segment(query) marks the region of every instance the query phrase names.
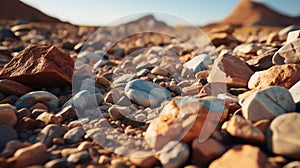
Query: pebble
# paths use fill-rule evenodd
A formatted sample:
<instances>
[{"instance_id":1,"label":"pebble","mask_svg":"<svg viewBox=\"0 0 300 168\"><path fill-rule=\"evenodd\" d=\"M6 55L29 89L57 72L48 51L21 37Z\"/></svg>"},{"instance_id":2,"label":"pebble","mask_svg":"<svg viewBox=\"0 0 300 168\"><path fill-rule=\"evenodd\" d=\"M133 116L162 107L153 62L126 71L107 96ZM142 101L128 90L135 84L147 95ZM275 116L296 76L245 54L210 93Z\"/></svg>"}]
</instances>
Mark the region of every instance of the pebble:
<instances>
[{"instance_id":1,"label":"pebble","mask_svg":"<svg viewBox=\"0 0 300 168\"><path fill-rule=\"evenodd\" d=\"M14 95L9 95L11 96L8 96L0 101L0 104L4 104L8 103L9 104L14 105L15 103L18 99L18 97Z\"/></svg>"},{"instance_id":2,"label":"pebble","mask_svg":"<svg viewBox=\"0 0 300 168\"><path fill-rule=\"evenodd\" d=\"M17 139L18 137L17 133L13 128L6 125L0 125L0 130L1 134L0 139L0 151L2 151L7 143L12 140Z\"/></svg>"},{"instance_id":3,"label":"pebble","mask_svg":"<svg viewBox=\"0 0 300 168\"><path fill-rule=\"evenodd\" d=\"M294 101L297 103L299 103L300 101L300 81L299 81L289 89L289 93L290 92L292 96Z\"/></svg>"},{"instance_id":4,"label":"pebble","mask_svg":"<svg viewBox=\"0 0 300 168\"><path fill-rule=\"evenodd\" d=\"M46 124L46 125L51 124L57 124L61 123L62 118L61 116L52 114L47 112L43 112L42 114L38 115L39 116L35 119L38 121L40 121Z\"/></svg>"},{"instance_id":5,"label":"pebble","mask_svg":"<svg viewBox=\"0 0 300 168\"><path fill-rule=\"evenodd\" d=\"M66 132L66 128L63 127L58 125L50 124L43 128L40 133L39 133L35 139L36 142L41 142L45 144L46 146L50 147L52 144L52 140L55 138L61 138L64 134Z\"/></svg>"},{"instance_id":6,"label":"pebble","mask_svg":"<svg viewBox=\"0 0 300 168\"><path fill-rule=\"evenodd\" d=\"M226 168L238 168L242 167L244 168L265 167L271 167L270 163L268 162L268 158L266 154L259 148L254 146L248 145L237 145L232 148L228 150L219 158L213 161L209 166L209 168L221 168L219 167Z\"/></svg>"},{"instance_id":7,"label":"pebble","mask_svg":"<svg viewBox=\"0 0 300 168\"><path fill-rule=\"evenodd\" d=\"M125 107L116 105L112 105L114 106L111 106L108 110L109 115L111 119L115 121L124 119L125 117L130 115L131 111L132 110L128 107Z\"/></svg>"},{"instance_id":8,"label":"pebble","mask_svg":"<svg viewBox=\"0 0 300 168\"><path fill-rule=\"evenodd\" d=\"M187 160L190 154L188 145L184 144L186 143L182 143L175 141L169 141L162 149L162 153L160 153L159 158L160 161L163 166L163 167L168 168L181 167Z\"/></svg>"},{"instance_id":9,"label":"pebble","mask_svg":"<svg viewBox=\"0 0 300 168\"><path fill-rule=\"evenodd\" d=\"M287 64L299 64L300 62L300 39L298 39L296 40L286 44L277 51L274 55L272 59L273 63L278 65Z\"/></svg>"},{"instance_id":10,"label":"pebble","mask_svg":"<svg viewBox=\"0 0 300 168\"><path fill-rule=\"evenodd\" d=\"M14 154L18 149L26 147L31 145L30 143L26 142L22 142L18 140L10 140L10 141L6 143L5 147L1 153L0 156L4 158L8 158L13 156ZM0 151L2 150L1 148Z\"/></svg>"},{"instance_id":11,"label":"pebble","mask_svg":"<svg viewBox=\"0 0 300 168\"><path fill-rule=\"evenodd\" d=\"M290 162L283 167L284 168L299 168L300 166L300 161L293 161L291 162Z\"/></svg>"},{"instance_id":12,"label":"pebble","mask_svg":"<svg viewBox=\"0 0 300 168\"><path fill-rule=\"evenodd\" d=\"M45 91L33 91L35 92L30 92L22 96L16 101L15 105L17 109L25 108L29 109L29 108L37 103L42 103L48 106L49 108L54 109L58 107L59 99L54 95L49 92Z\"/></svg>"},{"instance_id":13,"label":"pebble","mask_svg":"<svg viewBox=\"0 0 300 168\"><path fill-rule=\"evenodd\" d=\"M17 119L16 113L17 111L15 107L9 104L0 104L0 125L7 125L11 127L14 127L15 123L16 125Z\"/></svg>"},{"instance_id":14,"label":"pebble","mask_svg":"<svg viewBox=\"0 0 300 168\"><path fill-rule=\"evenodd\" d=\"M164 68L156 66L157 67L154 67L151 71L151 73L155 75L168 76L168 71Z\"/></svg>"},{"instance_id":15,"label":"pebble","mask_svg":"<svg viewBox=\"0 0 300 168\"><path fill-rule=\"evenodd\" d=\"M154 108L159 106L161 102L171 97L171 93L169 91L162 87L156 84L154 84L144 80L137 79L127 83L125 89L125 93L128 98L134 102L145 107L152 107Z\"/></svg>"},{"instance_id":16,"label":"pebble","mask_svg":"<svg viewBox=\"0 0 300 168\"><path fill-rule=\"evenodd\" d=\"M273 55L276 53L277 49L275 48L273 48L268 50L262 54L255 57L251 59L246 62L251 68L252 69L256 71L260 71L265 70L269 68L274 65L272 61Z\"/></svg>"},{"instance_id":17,"label":"pebble","mask_svg":"<svg viewBox=\"0 0 300 168\"><path fill-rule=\"evenodd\" d=\"M86 151L80 151L82 152L73 153L68 156L67 161L71 163L82 163L89 160L90 158L90 156L88 152Z\"/></svg>"},{"instance_id":18,"label":"pebble","mask_svg":"<svg viewBox=\"0 0 300 168\"><path fill-rule=\"evenodd\" d=\"M47 147L42 143L37 143L30 146L22 148L17 150L14 155L14 159L16 160L16 167L25 167L33 165L41 164L45 161L46 157Z\"/></svg>"},{"instance_id":19,"label":"pebble","mask_svg":"<svg viewBox=\"0 0 300 168\"><path fill-rule=\"evenodd\" d=\"M288 33L292 31L299 30L300 28L299 27L294 25L289 25L291 26L288 26L280 30L278 33L280 36L288 35Z\"/></svg>"},{"instance_id":20,"label":"pebble","mask_svg":"<svg viewBox=\"0 0 300 168\"><path fill-rule=\"evenodd\" d=\"M1 84L0 92L1 92L7 95L15 95L20 96L32 91L32 89L22 84L15 81L10 80L6 79L2 79L1 81L0 79L0 86Z\"/></svg>"},{"instance_id":21,"label":"pebble","mask_svg":"<svg viewBox=\"0 0 300 168\"><path fill-rule=\"evenodd\" d=\"M260 43L244 43L246 44L241 44L237 46L234 48L233 52L238 54L239 55L252 54L256 54L257 50L260 49L261 46Z\"/></svg>"},{"instance_id":22,"label":"pebble","mask_svg":"<svg viewBox=\"0 0 300 168\"><path fill-rule=\"evenodd\" d=\"M286 43L291 43L293 41L298 40L296 39L300 38L300 30L297 30L289 32L287 38Z\"/></svg>"},{"instance_id":23,"label":"pebble","mask_svg":"<svg viewBox=\"0 0 300 168\"><path fill-rule=\"evenodd\" d=\"M269 150L275 154L284 156L291 159L300 159L300 134L299 130L300 126L300 113L292 112L294 113L289 113L281 115L277 117L272 121L268 131L267 134L267 143L266 143Z\"/></svg>"},{"instance_id":24,"label":"pebble","mask_svg":"<svg viewBox=\"0 0 300 168\"><path fill-rule=\"evenodd\" d=\"M253 94L247 98L246 98L242 104L242 108L243 116L247 119L253 122L255 122L264 119L272 119L279 115L283 114L287 112L292 112L296 109L295 104L291 95L288 90L282 87L276 86L272 86L267 88L266 88Z\"/></svg>"},{"instance_id":25,"label":"pebble","mask_svg":"<svg viewBox=\"0 0 300 168\"><path fill-rule=\"evenodd\" d=\"M63 139L64 137L64 140L68 143L77 143L83 140L83 136L85 135L85 130L80 126L73 128L69 130L65 133Z\"/></svg>"},{"instance_id":26,"label":"pebble","mask_svg":"<svg viewBox=\"0 0 300 168\"><path fill-rule=\"evenodd\" d=\"M187 68L188 68L194 73L196 73L203 70L208 67L209 64L212 64L212 61L209 55L205 54L202 54L198 55L194 57L190 60L182 65Z\"/></svg>"},{"instance_id":27,"label":"pebble","mask_svg":"<svg viewBox=\"0 0 300 168\"><path fill-rule=\"evenodd\" d=\"M45 167L46 168L69 168L71 165L64 159L58 158L60 159L55 159L48 162L44 165Z\"/></svg>"},{"instance_id":28,"label":"pebble","mask_svg":"<svg viewBox=\"0 0 300 168\"><path fill-rule=\"evenodd\" d=\"M62 122L73 119L77 119L77 115L75 110L74 109L71 105L64 107L63 109L56 114L56 116L61 116L61 118Z\"/></svg>"},{"instance_id":29,"label":"pebble","mask_svg":"<svg viewBox=\"0 0 300 168\"><path fill-rule=\"evenodd\" d=\"M229 86L234 87L246 87L248 83L248 81L253 73L253 71L242 61L237 57L233 56L229 54L225 54L224 56L218 57L215 61L211 71L207 79L209 83L219 82L221 83L225 83Z\"/></svg>"},{"instance_id":30,"label":"pebble","mask_svg":"<svg viewBox=\"0 0 300 168\"><path fill-rule=\"evenodd\" d=\"M129 157L129 159L133 164L143 168L149 167L153 167L156 162L157 164L157 160L154 156L152 152L148 151L138 151L131 153Z\"/></svg>"}]
</instances>

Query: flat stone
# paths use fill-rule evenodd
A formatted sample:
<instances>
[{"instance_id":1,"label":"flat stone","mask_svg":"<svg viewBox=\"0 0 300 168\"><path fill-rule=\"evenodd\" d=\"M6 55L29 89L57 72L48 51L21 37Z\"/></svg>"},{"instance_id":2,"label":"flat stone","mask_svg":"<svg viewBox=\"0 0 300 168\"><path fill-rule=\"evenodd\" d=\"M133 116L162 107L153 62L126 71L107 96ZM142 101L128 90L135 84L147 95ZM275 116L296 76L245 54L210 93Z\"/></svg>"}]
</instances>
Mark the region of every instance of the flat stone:
<instances>
[{"instance_id":1,"label":"flat stone","mask_svg":"<svg viewBox=\"0 0 300 168\"><path fill-rule=\"evenodd\" d=\"M291 95L288 90L282 87L276 86L272 86L267 88L266 88L253 94L247 98L246 98L242 104L242 108L243 116L247 119L253 122L255 122L264 119L268 119L270 120L274 118L279 115L283 114L287 112L292 112L295 110L296 106Z\"/></svg>"},{"instance_id":2,"label":"flat stone","mask_svg":"<svg viewBox=\"0 0 300 168\"><path fill-rule=\"evenodd\" d=\"M125 93L128 98L134 102L145 107L158 107L162 101L163 101L171 97L171 93L169 91L162 87L158 85L144 80L137 79L127 83L125 89Z\"/></svg>"},{"instance_id":3,"label":"flat stone","mask_svg":"<svg viewBox=\"0 0 300 168\"><path fill-rule=\"evenodd\" d=\"M29 109L29 108L37 103L42 103L46 105L50 108L54 109L58 107L59 101L59 100L56 96L49 92L45 91L32 91L34 92L30 92L22 96L16 101L15 105L17 109L25 108Z\"/></svg>"},{"instance_id":4,"label":"flat stone","mask_svg":"<svg viewBox=\"0 0 300 168\"><path fill-rule=\"evenodd\" d=\"M71 166L65 159L58 158L60 159L55 159L48 162L44 165L45 167L46 168L67 168Z\"/></svg>"},{"instance_id":5,"label":"flat stone","mask_svg":"<svg viewBox=\"0 0 300 168\"><path fill-rule=\"evenodd\" d=\"M287 64L299 64L300 62L300 39L298 39L296 40L286 44L277 51L274 55L272 59L273 63L278 65Z\"/></svg>"},{"instance_id":6,"label":"flat stone","mask_svg":"<svg viewBox=\"0 0 300 168\"><path fill-rule=\"evenodd\" d=\"M53 86L59 86L70 85L72 82L72 78L74 63L71 57L62 52L55 47L42 46L30 45L19 54L12 59L9 63L4 66L0 73L0 79L7 79L11 80L16 81L30 87L37 88Z\"/></svg>"},{"instance_id":7,"label":"flat stone","mask_svg":"<svg viewBox=\"0 0 300 168\"><path fill-rule=\"evenodd\" d=\"M0 130L1 134L0 139L0 151L2 151L7 143L10 141L18 138L17 132L12 128L6 125L0 125Z\"/></svg>"},{"instance_id":8,"label":"flat stone","mask_svg":"<svg viewBox=\"0 0 300 168\"><path fill-rule=\"evenodd\" d=\"M224 120L224 117L227 116L227 110L223 101L216 99L201 99L184 97L182 98L177 98L173 100L167 104L159 115L159 117L153 120L146 131L145 139L148 144L154 149L159 150L166 144L170 141L181 141L186 143L190 143L193 139L198 138L202 140L208 138L216 127L220 121Z\"/></svg>"},{"instance_id":9,"label":"flat stone","mask_svg":"<svg viewBox=\"0 0 300 168\"><path fill-rule=\"evenodd\" d=\"M157 163L158 162L156 158L155 158L153 153L149 151L150 152L146 151L138 151L131 153L129 157L130 161L135 165L141 167L153 167L155 163Z\"/></svg>"},{"instance_id":10,"label":"flat stone","mask_svg":"<svg viewBox=\"0 0 300 168\"><path fill-rule=\"evenodd\" d=\"M208 83L205 85L203 87L200 91L200 95L203 96L218 96L216 95L221 94L228 93L228 91L226 83L216 82L211 82L213 83Z\"/></svg>"},{"instance_id":11,"label":"flat stone","mask_svg":"<svg viewBox=\"0 0 300 168\"><path fill-rule=\"evenodd\" d=\"M291 94L293 98L293 99L296 103L300 102L300 81L299 81L289 89L289 91Z\"/></svg>"},{"instance_id":12,"label":"flat stone","mask_svg":"<svg viewBox=\"0 0 300 168\"><path fill-rule=\"evenodd\" d=\"M71 154L67 159L68 162L73 163L78 163L88 161L90 158L89 153L86 151L81 151L83 152L79 152Z\"/></svg>"},{"instance_id":13,"label":"flat stone","mask_svg":"<svg viewBox=\"0 0 300 168\"><path fill-rule=\"evenodd\" d=\"M242 168L267 167L271 167L270 163L268 162L268 158L266 154L261 150L257 147L249 145L237 145L227 151L219 158L213 161L209 166L209 168L221 168L219 167L226 168L237 168L244 167Z\"/></svg>"},{"instance_id":14,"label":"flat stone","mask_svg":"<svg viewBox=\"0 0 300 168\"><path fill-rule=\"evenodd\" d=\"M0 125L7 125L11 127L14 127L15 123L16 125L17 120L16 111L17 113L16 107L13 106L9 104L0 104Z\"/></svg>"},{"instance_id":15,"label":"flat stone","mask_svg":"<svg viewBox=\"0 0 300 168\"><path fill-rule=\"evenodd\" d=\"M298 64L286 64L284 65L275 65L268 69L263 71L258 71L253 74L249 80L248 87L251 89L255 88L262 89L271 86L280 86L284 87L288 89L298 82L300 79L300 65Z\"/></svg>"},{"instance_id":16,"label":"flat stone","mask_svg":"<svg viewBox=\"0 0 300 168\"><path fill-rule=\"evenodd\" d=\"M160 153L159 158L160 161L163 166L163 167L168 168L181 167L187 160L189 156L190 152L189 153L189 148L187 144L175 141L170 141L169 143L165 145L162 149L162 153Z\"/></svg>"},{"instance_id":17,"label":"flat stone","mask_svg":"<svg viewBox=\"0 0 300 168\"><path fill-rule=\"evenodd\" d=\"M47 147L42 143L37 143L30 146L22 148L16 151L15 155L14 153L14 158L16 161L16 167L26 167L28 166L41 164L45 161L46 157Z\"/></svg>"},{"instance_id":18,"label":"flat stone","mask_svg":"<svg viewBox=\"0 0 300 168\"><path fill-rule=\"evenodd\" d=\"M58 115L52 114L47 112L43 112L43 113L39 115L36 119L38 121L40 121L46 124L46 125L51 124L60 124L62 119L62 117Z\"/></svg>"},{"instance_id":19,"label":"flat stone","mask_svg":"<svg viewBox=\"0 0 300 168\"><path fill-rule=\"evenodd\" d=\"M209 55L205 54L202 54L198 55L194 57L190 60L182 65L187 68L188 68L194 73L196 73L205 69L210 64L212 64L212 60L210 59Z\"/></svg>"},{"instance_id":20,"label":"flat stone","mask_svg":"<svg viewBox=\"0 0 300 168\"><path fill-rule=\"evenodd\" d=\"M111 106L108 110L109 115L111 119L115 121L117 120L121 120L125 118L125 117L130 115L131 111L132 110L128 107L125 107L116 105L112 105L114 106Z\"/></svg>"},{"instance_id":21,"label":"flat stone","mask_svg":"<svg viewBox=\"0 0 300 168\"><path fill-rule=\"evenodd\" d=\"M265 141L265 137L263 133L257 128L253 126L251 122L237 115L233 116L232 116L228 122L225 122L223 126L224 126L226 130L231 136L241 138L248 141L253 142L257 142L262 143Z\"/></svg>"},{"instance_id":22,"label":"flat stone","mask_svg":"<svg viewBox=\"0 0 300 168\"><path fill-rule=\"evenodd\" d=\"M55 115L57 116L61 116L62 118L62 122L73 119L77 119L77 117L75 109L70 105L66 107L65 107Z\"/></svg>"},{"instance_id":23,"label":"flat stone","mask_svg":"<svg viewBox=\"0 0 300 168\"><path fill-rule=\"evenodd\" d=\"M260 43L244 43L246 44L241 44L235 47L233 51L234 53L241 54L256 54L257 50L261 47Z\"/></svg>"},{"instance_id":24,"label":"flat stone","mask_svg":"<svg viewBox=\"0 0 300 168\"><path fill-rule=\"evenodd\" d=\"M234 56L228 54L224 54L226 55L217 58L214 63L213 67L207 80L210 83L216 82L225 83L229 86L234 87L246 87L248 82L248 81L253 73L253 71L242 61L238 58Z\"/></svg>"},{"instance_id":25,"label":"flat stone","mask_svg":"<svg viewBox=\"0 0 300 168\"><path fill-rule=\"evenodd\" d=\"M284 156L285 157L292 159L300 159L300 134L299 130L300 126L300 113L292 112L294 113L289 113L281 115L277 117L272 121L268 131L267 134L267 143L266 143L269 150L275 154Z\"/></svg>"},{"instance_id":26,"label":"flat stone","mask_svg":"<svg viewBox=\"0 0 300 168\"><path fill-rule=\"evenodd\" d=\"M155 75L168 76L168 71L164 68L156 66L157 67L154 67L151 71L151 73Z\"/></svg>"},{"instance_id":27,"label":"flat stone","mask_svg":"<svg viewBox=\"0 0 300 168\"><path fill-rule=\"evenodd\" d=\"M52 124L48 125L44 128L41 131L37 136L35 139L36 142L40 142L44 143L48 147L52 145L52 140L55 138L61 138L64 134L66 132L66 128L64 128L64 127Z\"/></svg>"},{"instance_id":28,"label":"flat stone","mask_svg":"<svg viewBox=\"0 0 300 168\"><path fill-rule=\"evenodd\" d=\"M4 80L0 80L0 86L1 84L0 91L1 92L7 95L15 95L20 96L32 91L32 89L22 84L15 81L10 80L6 79L2 79Z\"/></svg>"},{"instance_id":29,"label":"flat stone","mask_svg":"<svg viewBox=\"0 0 300 168\"><path fill-rule=\"evenodd\" d=\"M299 27L294 25L289 25L291 26L288 26L280 30L278 34L281 36L288 35L288 33L293 31L298 30L300 29Z\"/></svg>"},{"instance_id":30,"label":"flat stone","mask_svg":"<svg viewBox=\"0 0 300 168\"><path fill-rule=\"evenodd\" d=\"M286 43L291 43L293 41L298 40L296 39L300 38L300 30L297 30L289 32L287 38Z\"/></svg>"},{"instance_id":31,"label":"flat stone","mask_svg":"<svg viewBox=\"0 0 300 168\"><path fill-rule=\"evenodd\" d=\"M85 130L80 126L73 128L69 130L65 133L63 139L64 137L64 140L68 143L77 143L83 140L83 136L85 135Z\"/></svg>"},{"instance_id":32,"label":"flat stone","mask_svg":"<svg viewBox=\"0 0 300 168\"><path fill-rule=\"evenodd\" d=\"M240 43L240 41L238 40L233 36L229 34L225 33L215 33L209 38L211 38L211 42L212 42L214 46L219 46L223 44L227 45L225 44L236 43Z\"/></svg>"},{"instance_id":33,"label":"flat stone","mask_svg":"<svg viewBox=\"0 0 300 168\"><path fill-rule=\"evenodd\" d=\"M270 49L262 54L251 59L247 61L247 63L253 70L258 71L265 70L269 68L274 65L272 61L273 55L276 53L277 49L275 48L271 49Z\"/></svg>"}]
</instances>

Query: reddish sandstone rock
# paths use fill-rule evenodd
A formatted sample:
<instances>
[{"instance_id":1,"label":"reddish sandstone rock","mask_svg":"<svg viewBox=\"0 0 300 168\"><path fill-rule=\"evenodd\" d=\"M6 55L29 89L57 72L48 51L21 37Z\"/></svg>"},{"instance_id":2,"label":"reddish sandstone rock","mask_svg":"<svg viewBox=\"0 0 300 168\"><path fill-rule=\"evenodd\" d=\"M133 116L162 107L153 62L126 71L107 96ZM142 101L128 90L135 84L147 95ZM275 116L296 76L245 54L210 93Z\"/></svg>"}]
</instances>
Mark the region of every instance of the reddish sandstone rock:
<instances>
[{"instance_id":1,"label":"reddish sandstone rock","mask_svg":"<svg viewBox=\"0 0 300 168\"><path fill-rule=\"evenodd\" d=\"M32 45L23 50L21 53L16 56L7 64L4 67L0 73L0 79L7 79L19 82L25 85L35 88L54 86L70 85L72 81L72 76L73 72L74 62L71 57L62 52L55 47L41 46Z\"/></svg>"},{"instance_id":2,"label":"reddish sandstone rock","mask_svg":"<svg viewBox=\"0 0 300 168\"><path fill-rule=\"evenodd\" d=\"M216 59L211 72L208 78L208 83L219 82L223 83L225 82L228 86L235 87L246 87L249 79L253 73L253 72L243 61L236 57L229 54L225 54L224 56L219 57Z\"/></svg>"}]
</instances>

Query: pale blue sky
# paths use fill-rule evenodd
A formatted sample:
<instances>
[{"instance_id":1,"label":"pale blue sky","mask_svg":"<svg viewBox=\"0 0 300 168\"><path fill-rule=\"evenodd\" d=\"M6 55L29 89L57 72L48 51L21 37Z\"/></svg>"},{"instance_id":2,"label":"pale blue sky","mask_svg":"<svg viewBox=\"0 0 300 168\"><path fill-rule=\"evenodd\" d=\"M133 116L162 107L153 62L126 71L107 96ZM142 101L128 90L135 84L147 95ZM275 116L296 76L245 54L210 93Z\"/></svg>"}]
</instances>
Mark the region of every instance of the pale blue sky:
<instances>
[{"instance_id":1,"label":"pale blue sky","mask_svg":"<svg viewBox=\"0 0 300 168\"><path fill-rule=\"evenodd\" d=\"M238 0L191 0L189 1L179 0L137 0L67 0L21 0L24 2L32 6L37 8L45 13L58 18L64 21L68 21L75 24L96 25L104 25L109 24L117 19L124 16L142 12L162 12L172 14L178 16L191 23L197 25L201 25L220 20L224 18L235 6L238 2ZM256 0L266 4L273 8L278 10L282 13L292 15L300 15L300 0ZM163 18L158 19L163 20L170 24L179 24L177 19Z\"/></svg>"}]
</instances>

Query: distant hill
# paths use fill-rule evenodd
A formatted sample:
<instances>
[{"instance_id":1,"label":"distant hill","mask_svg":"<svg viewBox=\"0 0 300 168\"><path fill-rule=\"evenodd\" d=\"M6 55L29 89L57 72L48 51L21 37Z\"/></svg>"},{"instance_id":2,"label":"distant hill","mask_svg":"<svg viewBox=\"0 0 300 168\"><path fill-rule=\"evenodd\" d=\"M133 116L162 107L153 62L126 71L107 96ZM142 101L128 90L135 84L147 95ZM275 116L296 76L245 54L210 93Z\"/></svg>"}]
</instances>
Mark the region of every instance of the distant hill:
<instances>
[{"instance_id":1,"label":"distant hill","mask_svg":"<svg viewBox=\"0 0 300 168\"><path fill-rule=\"evenodd\" d=\"M62 22L60 20L53 17L49 16L38 10L30 6L25 4L22 2L18 0L0 0L0 19L7 20L18 20L18 19L35 22L51 22L58 23Z\"/></svg>"},{"instance_id":2,"label":"distant hill","mask_svg":"<svg viewBox=\"0 0 300 168\"><path fill-rule=\"evenodd\" d=\"M172 28L164 22L158 20L152 15L146 15L136 20L125 23L119 26L123 27L132 28L137 28L141 29L145 31L149 29L164 28Z\"/></svg>"},{"instance_id":3,"label":"distant hill","mask_svg":"<svg viewBox=\"0 0 300 168\"><path fill-rule=\"evenodd\" d=\"M300 25L300 16L296 17L293 17L285 15L276 11L261 3L249 0L241 0L229 15L224 19L220 22L217 24L227 24L244 25L242 26L249 25L257 25L276 26L285 26L293 24Z\"/></svg>"}]
</instances>

